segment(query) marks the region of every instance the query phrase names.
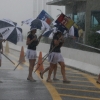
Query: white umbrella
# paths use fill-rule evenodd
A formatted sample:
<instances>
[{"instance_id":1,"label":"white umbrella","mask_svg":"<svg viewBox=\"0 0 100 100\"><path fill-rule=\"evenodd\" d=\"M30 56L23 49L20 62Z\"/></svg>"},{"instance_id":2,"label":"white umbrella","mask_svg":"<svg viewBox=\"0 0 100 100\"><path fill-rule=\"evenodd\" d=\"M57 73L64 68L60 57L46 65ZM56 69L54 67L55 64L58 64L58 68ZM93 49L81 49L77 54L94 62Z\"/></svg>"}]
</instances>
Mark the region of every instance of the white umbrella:
<instances>
[{"instance_id":1,"label":"white umbrella","mask_svg":"<svg viewBox=\"0 0 100 100\"><path fill-rule=\"evenodd\" d=\"M17 42L22 41L23 41L22 29L19 27L17 23L12 21L8 19L3 19L1 20L0 21L0 33L2 34L3 38L15 44L17 44Z\"/></svg>"}]
</instances>

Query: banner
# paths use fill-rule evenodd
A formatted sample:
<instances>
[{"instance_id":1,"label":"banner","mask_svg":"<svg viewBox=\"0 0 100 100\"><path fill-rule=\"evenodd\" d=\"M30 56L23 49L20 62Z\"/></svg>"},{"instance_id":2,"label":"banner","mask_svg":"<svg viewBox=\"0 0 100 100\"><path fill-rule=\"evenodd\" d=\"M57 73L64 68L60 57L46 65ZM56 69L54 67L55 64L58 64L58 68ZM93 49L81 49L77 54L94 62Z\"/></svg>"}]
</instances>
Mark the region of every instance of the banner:
<instances>
[{"instance_id":1,"label":"banner","mask_svg":"<svg viewBox=\"0 0 100 100\"><path fill-rule=\"evenodd\" d=\"M41 19L41 20L45 21L50 25L54 19L45 11L43 9L39 15L38 15L37 19Z\"/></svg>"},{"instance_id":2,"label":"banner","mask_svg":"<svg viewBox=\"0 0 100 100\"><path fill-rule=\"evenodd\" d=\"M57 19L55 22L58 24L62 24L63 25L69 30L74 23L74 21L70 18L66 16L63 14L61 14Z\"/></svg>"}]
</instances>

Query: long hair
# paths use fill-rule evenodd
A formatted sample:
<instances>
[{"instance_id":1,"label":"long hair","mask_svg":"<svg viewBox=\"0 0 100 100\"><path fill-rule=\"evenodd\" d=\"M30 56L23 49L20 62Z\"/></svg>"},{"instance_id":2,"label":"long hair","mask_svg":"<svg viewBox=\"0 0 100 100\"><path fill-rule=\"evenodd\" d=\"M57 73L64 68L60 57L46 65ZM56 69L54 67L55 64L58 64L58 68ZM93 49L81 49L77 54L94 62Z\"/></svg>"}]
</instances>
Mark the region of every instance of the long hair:
<instances>
[{"instance_id":1,"label":"long hair","mask_svg":"<svg viewBox=\"0 0 100 100\"><path fill-rule=\"evenodd\" d=\"M58 31L54 34L53 38L54 40L54 37L60 34L62 32Z\"/></svg>"},{"instance_id":2,"label":"long hair","mask_svg":"<svg viewBox=\"0 0 100 100\"><path fill-rule=\"evenodd\" d=\"M27 33L27 36L32 33L31 32L31 31Z\"/></svg>"}]
</instances>

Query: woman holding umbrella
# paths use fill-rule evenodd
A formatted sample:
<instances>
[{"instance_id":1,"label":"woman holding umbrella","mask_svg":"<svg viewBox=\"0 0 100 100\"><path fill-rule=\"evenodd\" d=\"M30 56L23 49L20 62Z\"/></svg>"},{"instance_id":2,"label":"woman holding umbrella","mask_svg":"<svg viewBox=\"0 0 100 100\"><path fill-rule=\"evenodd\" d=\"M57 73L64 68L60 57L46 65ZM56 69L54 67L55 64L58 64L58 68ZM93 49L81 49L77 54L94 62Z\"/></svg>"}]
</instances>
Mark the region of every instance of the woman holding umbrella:
<instances>
[{"instance_id":1,"label":"woman holding umbrella","mask_svg":"<svg viewBox=\"0 0 100 100\"><path fill-rule=\"evenodd\" d=\"M29 60L29 72L27 80L29 80L33 82L36 82L35 78L34 80L32 74L34 67L35 62L37 57L36 51L36 47L39 43L41 36L37 39L37 37L36 33L37 29L35 28L31 28L31 29L28 36L27 37L26 45L28 45L27 50L26 56Z\"/></svg>"}]
</instances>

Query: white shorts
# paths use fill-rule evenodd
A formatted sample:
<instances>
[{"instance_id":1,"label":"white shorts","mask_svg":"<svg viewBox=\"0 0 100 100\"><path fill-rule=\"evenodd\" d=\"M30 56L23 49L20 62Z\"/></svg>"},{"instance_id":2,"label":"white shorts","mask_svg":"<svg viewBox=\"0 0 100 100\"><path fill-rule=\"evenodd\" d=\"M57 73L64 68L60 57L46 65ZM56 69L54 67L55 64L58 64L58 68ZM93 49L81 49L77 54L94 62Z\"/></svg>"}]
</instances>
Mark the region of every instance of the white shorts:
<instances>
[{"instance_id":1,"label":"white shorts","mask_svg":"<svg viewBox=\"0 0 100 100\"><path fill-rule=\"evenodd\" d=\"M64 62L64 60L61 54L62 53L51 52L53 53L50 53L48 57L48 61L51 63L56 64L59 62Z\"/></svg>"},{"instance_id":2,"label":"white shorts","mask_svg":"<svg viewBox=\"0 0 100 100\"><path fill-rule=\"evenodd\" d=\"M36 59L37 57L37 55L36 50L27 49L26 56L27 59Z\"/></svg>"}]
</instances>

